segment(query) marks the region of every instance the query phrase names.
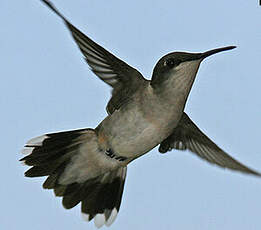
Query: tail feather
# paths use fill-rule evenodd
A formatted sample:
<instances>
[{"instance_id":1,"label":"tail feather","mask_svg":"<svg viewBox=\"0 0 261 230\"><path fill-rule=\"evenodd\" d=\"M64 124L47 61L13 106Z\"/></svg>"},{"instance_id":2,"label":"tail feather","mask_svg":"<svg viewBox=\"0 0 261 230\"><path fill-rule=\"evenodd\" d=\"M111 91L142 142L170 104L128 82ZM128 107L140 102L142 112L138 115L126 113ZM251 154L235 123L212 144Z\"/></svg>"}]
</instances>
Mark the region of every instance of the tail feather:
<instances>
[{"instance_id":1,"label":"tail feather","mask_svg":"<svg viewBox=\"0 0 261 230\"><path fill-rule=\"evenodd\" d=\"M80 144L78 143L74 143L76 144L69 145L65 147L61 147L57 146L54 150L45 150L44 148L36 147L32 147L34 148L32 153L29 155L21 159L21 161L25 161L26 164L30 166L34 166L39 165L49 164L49 162L53 162L62 158L60 157L62 156L69 152L73 152L77 146Z\"/></svg>"},{"instance_id":2,"label":"tail feather","mask_svg":"<svg viewBox=\"0 0 261 230\"><path fill-rule=\"evenodd\" d=\"M101 227L104 224L108 226L115 220L120 207L127 168L119 161L111 158L106 155L104 150L100 148L95 130L91 129L83 129L79 130L48 134L38 137L28 141L23 152L29 154L21 159L26 165L33 166L25 172L25 176L30 177L48 176L43 184L43 188L48 189L53 189L56 196L63 197L62 204L66 209L70 209L81 202L81 209L85 219L89 221L93 219L97 227Z\"/></svg>"},{"instance_id":3,"label":"tail feather","mask_svg":"<svg viewBox=\"0 0 261 230\"><path fill-rule=\"evenodd\" d=\"M67 187L63 197L62 203L63 205L66 209L70 209L77 205L79 203L85 198L86 194L86 189L85 185L80 184L76 183L74 184L72 184Z\"/></svg>"},{"instance_id":4,"label":"tail feather","mask_svg":"<svg viewBox=\"0 0 261 230\"><path fill-rule=\"evenodd\" d=\"M54 189L55 186L58 179L59 175L58 173L54 173L49 176L48 177L43 184L43 188L46 189Z\"/></svg>"},{"instance_id":5,"label":"tail feather","mask_svg":"<svg viewBox=\"0 0 261 230\"><path fill-rule=\"evenodd\" d=\"M113 181L109 181L102 183L98 182L98 184L94 182L93 190L90 191L82 202L81 207L82 213L87 214L89 221L95 218L103 220L103 222L98 224L110 226L116 217L118 212L119 212L121 201L124 185L126 175L127 167L123 167L111 172L103 176L109 179L113 178ZM97 212L104 216L97 216ZM116 174L117 176L112 177L111 173L112 174ZM98 181L104 181L99 178Z\"/></svg>"}]
</instances>

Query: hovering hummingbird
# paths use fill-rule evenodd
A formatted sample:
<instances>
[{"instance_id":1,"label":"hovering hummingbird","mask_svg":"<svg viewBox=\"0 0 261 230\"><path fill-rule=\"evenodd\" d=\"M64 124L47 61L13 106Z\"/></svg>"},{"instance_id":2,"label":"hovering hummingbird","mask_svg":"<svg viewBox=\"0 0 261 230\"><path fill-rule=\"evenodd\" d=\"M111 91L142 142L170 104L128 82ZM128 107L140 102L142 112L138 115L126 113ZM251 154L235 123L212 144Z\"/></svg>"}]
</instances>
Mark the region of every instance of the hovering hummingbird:
<instances>
[{"instance_id":1,"label":"hovering hummingbird","mask_svg":"<svg viewBox=\"0 0 261 230\"><path fill-rule=\"evenodd\" d=\"M216 53L236 48L232 46L214 49L203 53L172 52L164 56L159 60L154 68L151 80L146 80L141 73L118 58L90 39L74 26L47 0L41 0L63 20L92 70L98 77L113 88L112 96L107 106L108 116L94 129L90 128L47 134L28 140L22 153L28 155L21 159L26 165L32 166L24 175L30 177L48 176L43 185L44 189L54 189L55 195L63 197L62 204L67 209L72 208L81 202L81 210L85 219L89 221L93 219L97 228L104 225L111 226L119 211L128 164L149 151L159 145L159 152L164 153L173 149L182 150L188 150L205 160L216 165L254 175L261 176L261 174L245 166L228 155L206 136L192 121L184 111L185 105L200 64L205 58Z\"/></svg>"}]
</instances>

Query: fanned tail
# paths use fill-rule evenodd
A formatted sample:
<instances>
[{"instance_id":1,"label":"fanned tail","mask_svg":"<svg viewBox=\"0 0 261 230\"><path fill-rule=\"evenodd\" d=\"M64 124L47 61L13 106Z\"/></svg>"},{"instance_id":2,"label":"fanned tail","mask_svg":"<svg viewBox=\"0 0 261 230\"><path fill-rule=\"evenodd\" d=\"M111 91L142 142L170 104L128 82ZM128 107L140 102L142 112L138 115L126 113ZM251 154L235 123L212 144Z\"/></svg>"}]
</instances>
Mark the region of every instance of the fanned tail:
<instances>
[{"instance_id":1,"label":"fanned tail","mask_svg":"<svg viewBox=\"0 0 261 230\"><path fill-rule=\"evenodd\" d=\"M62 203L66 209L70 209L81 202L81 209L85 220L89 221L94 218L95 225L98 227L105 225L110 226L115 219L119 210L123 191L127 168L121 165L118 161L107 156L104 151L99 145L95 130L91 129L81 129L79 130L48 134L34 138L27 142L22 152L27 155L21 159L26 165L33 166L25 172L25 177L33 177L48 176L43 184L43 188L48 189L53 189L56 196L63 197Z\"/></svg>"}]
</instances>

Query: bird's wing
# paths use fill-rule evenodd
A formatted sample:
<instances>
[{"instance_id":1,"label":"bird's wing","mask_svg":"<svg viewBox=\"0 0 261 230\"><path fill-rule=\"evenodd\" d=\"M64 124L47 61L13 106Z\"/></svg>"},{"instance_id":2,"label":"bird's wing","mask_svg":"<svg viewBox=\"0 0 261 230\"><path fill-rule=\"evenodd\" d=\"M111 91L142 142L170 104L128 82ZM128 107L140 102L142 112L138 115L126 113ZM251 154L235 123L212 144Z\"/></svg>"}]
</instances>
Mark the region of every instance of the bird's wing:
<instances>
[{"instance_id":1,"label":"bird's wing","mask_svg":"<svg viewBox=\"0 0 261 230\"><path fill-rule=\"evenodd\" d=\"M182 117L178 125L174 130L172 134L161 143L159 148L159 152L164 153L173 149L183 150L187 149L196 154L203 159L213 164L215 164L221 167L239 171L246 173L253 174L257 176L261 176L261 174L245 166L230 156L221 149L202 132L191 120L186 113L183 113Z\"/></svg>"},{"instance_id":2,"label":"bird's wing","mask_svg":"<svg viewBox=\"0 0 261 230\"><path fill-rule=\"evenodd\" d=\"M42 0L46 5L60 17L61 17L66 25L70 31L75 41L80 49L92 71L102 80L108 84L113 88L112 97L110 101L107 106L107 110L110 114L116 109L117 109L129 98L130 98L137 89L145 80L139 71L138 71L112 54L96 43L84 34L67 20L54 6L50 1L46 0Z\"/></svg>"}]
</instances>

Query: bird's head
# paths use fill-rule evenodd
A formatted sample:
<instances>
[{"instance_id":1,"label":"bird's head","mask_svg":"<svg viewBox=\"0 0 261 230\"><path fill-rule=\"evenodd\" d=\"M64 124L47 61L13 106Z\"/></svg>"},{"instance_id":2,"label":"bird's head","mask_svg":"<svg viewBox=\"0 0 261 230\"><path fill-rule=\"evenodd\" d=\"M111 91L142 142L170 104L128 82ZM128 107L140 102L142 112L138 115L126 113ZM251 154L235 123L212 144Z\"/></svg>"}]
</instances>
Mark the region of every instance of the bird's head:
<instances>
[{"instance_id":1,"label":"bird's head","mask_svg":"<svg viewBox=\"0 0 261 230\"><path fill-rule=\"evenodd\" d=\"M227 47L219 48L211 50L201 53L174 52L168 54L164 56L159 60L154 68L151 82L151 86L155 89L164 90L165 87L170 88L173 90L179 89L181 90L185 89L190 90L194 80L200 64L202 60L209 56L217 53L235 48L235 46L229 46Z\"/></svg>"}]
</instances>

